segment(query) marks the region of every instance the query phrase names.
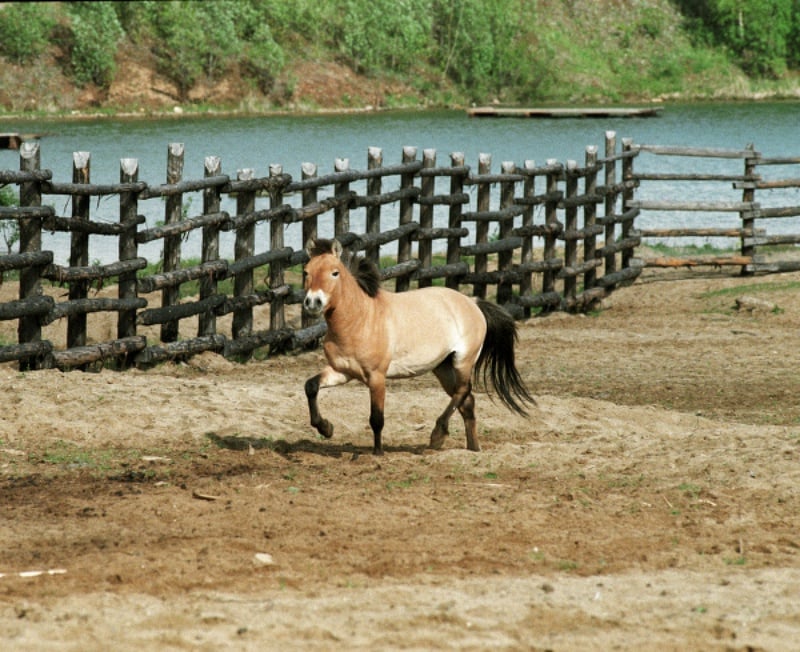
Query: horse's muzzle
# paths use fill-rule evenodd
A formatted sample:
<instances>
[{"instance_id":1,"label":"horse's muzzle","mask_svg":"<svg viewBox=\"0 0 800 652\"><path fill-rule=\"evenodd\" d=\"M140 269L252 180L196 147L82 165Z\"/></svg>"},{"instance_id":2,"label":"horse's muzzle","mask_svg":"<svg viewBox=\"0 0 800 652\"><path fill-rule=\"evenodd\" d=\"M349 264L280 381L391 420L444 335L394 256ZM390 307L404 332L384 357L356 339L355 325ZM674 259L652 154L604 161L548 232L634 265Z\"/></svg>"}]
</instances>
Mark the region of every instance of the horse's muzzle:
<instances>
[{"instance_id":1,"label":"horse's muzzle","mask_svg":"<svg viewBox=\"0 0 800 652\"><path fill-rule=\"evenodd\" d=\"M320 297L308 294L307 294L303 302L303 308L305 313L310 317L318 317L322 314L324 307L324 303Z\"/></svg>"}]
</instances>

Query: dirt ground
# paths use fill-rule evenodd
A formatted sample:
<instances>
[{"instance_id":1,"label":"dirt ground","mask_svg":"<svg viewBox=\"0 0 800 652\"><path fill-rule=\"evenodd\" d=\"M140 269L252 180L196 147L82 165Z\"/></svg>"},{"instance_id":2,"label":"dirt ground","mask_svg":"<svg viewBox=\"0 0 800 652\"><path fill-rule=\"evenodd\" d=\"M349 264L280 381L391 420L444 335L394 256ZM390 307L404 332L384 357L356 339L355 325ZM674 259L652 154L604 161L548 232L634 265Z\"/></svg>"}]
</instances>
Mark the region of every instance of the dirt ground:
<instances>
[{"instance_id":1,"label":"dirt ground","mask_svg":"<svg viewBox=\"0 0 800 652\"><path fill-rule=\"evenodd\" d=\"M146 371L88 373L49 371L19 373L14 365L0 365L0 646L4 650L144 650L377 650L484 649L519 650L791 650L800 636L800 273L754 278L695 273L680 282L646 278L618 291L590 316L556 314L519 323L518 368L539 402L527 419L513 415L481 393L477 400L482 453L466 452L462 426L454 418L451 437L442 451L425 451L429 431L447 401L432 376L389 385L383 458L372 457L366 389L353 384L321 394L321 408L338 430L330 442L317 438L308 423L302 383L323 364L320 351L234 364L212 354ZM771 302L776 309L736 310L736 299L747 296ZM13 325L2 324L0 335L13 342Z\"/></svg>"}]
</instances>

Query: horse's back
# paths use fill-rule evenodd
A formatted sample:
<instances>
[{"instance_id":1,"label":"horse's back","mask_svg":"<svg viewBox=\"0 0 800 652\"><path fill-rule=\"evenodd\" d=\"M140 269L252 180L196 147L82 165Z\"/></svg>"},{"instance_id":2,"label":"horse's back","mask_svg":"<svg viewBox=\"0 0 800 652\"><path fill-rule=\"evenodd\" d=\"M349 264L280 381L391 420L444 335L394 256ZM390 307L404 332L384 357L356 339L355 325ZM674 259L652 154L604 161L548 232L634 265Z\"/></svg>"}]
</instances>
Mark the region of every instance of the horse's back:
<instances>
[{"instance_id":1,"label":"horse's back","mask_svg":"<svg viewBox=\"0 0 800 652\"><path fill-rule=\"evenodd\" d=\"M486 320L474 300L454 290L440 287L431 287L400 293L383 293L388 309L387 317L392 351L392 361L388 375L397 377L418 375L434 368L451 354L471 365L477 360L486 332Z\"/></svg>"}]
</instances>

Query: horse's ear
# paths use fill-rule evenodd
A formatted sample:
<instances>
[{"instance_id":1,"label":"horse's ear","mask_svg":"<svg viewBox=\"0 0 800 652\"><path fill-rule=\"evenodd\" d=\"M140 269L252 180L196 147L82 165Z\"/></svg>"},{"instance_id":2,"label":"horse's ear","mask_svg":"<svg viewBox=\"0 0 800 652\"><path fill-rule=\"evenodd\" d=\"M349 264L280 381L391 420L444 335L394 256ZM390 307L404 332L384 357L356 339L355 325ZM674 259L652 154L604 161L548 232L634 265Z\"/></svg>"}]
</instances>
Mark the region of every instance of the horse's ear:
<instances>
[{"instance_id":1,"label":"horse's ear","mask_svg":"<svg viewBox=\"0 0 800 652\"><path fill-rule=\"evenodd\" d=\"M332 253L336 258L341 259L342 251L343 253L343 248L341 244L337 239L332 240Z\"/></svg>"},{"instance_id":2,"label":"horse's ear","mask_svg":"<svg viewBox=\"0 0 800 652\"><path fill-rule=\"evenodd\" d=\"M305 250L309 257L310 258L314 256L315 250L317 246L317 241L313 238L309 238L305 244Z\"/></svg>"}]
</instances>

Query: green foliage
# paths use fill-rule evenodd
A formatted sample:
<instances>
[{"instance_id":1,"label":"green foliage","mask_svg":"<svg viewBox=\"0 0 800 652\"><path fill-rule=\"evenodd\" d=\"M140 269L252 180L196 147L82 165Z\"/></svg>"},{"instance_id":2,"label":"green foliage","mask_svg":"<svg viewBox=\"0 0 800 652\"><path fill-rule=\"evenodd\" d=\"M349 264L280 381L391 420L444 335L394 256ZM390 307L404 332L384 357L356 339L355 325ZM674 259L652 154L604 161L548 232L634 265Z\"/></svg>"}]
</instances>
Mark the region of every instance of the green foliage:
<instances>
[{"instance_id":1,"label":"green foliage","mask_svg":"<svg viewBox=\"0 0 800 652\"><path fill-rule=\"evenodd\" d=\"M112 3L102 2L70 2L68 8L71 19L71 65L76 81L81 84L94 83L102 87L108 87L113 79L116 70L115 57L118 45L124 33L118 19Z\"/></svg>"},{"instance_id":2,"label":"green foliage","mask_svg":"<svg viewBox=\"0 0 800 652\"><path fill-rule=\"evenodd\" d=\"M731 51L744 71L753 76L768 76L777 77L783 74L788 66L797 67L800 63L800 3L796 0L751 0L744 2L737 0L677 0L676 3L687 17L688 24L696 39L721 45Z\"/></svg>"},{"instance_id":3,"label":"green foliage","mask_svg":"<svg viewBox=\"0 0 800 652\"><path fill-rule=\"evenodd\" d=\"M274 86L277 75L284 67L286 61L284 51L276 42L267 23L261 23L255 28L252 39L248 40L244 49L245 67L256 81L260 90L265 93L270 92Z\"/></svg>"},{"instance_id":4,"label":"green foliage","mask_svg":"<svg viewBox=\"0 0 800 652\"><path fill-rule=\"evenodd\" d=\"M0 233L6 248L8 254L12 253L14 245L18 242L20 236L19 225L16 220L0 220ZM16 194L9 186L4 186L0 188L0 206L12 206L17 204L18 200Z\"/></svg>"},{"instance_id":5,"label":"green foliage","mask_svg":"<svg viewBox=\"0 0 800 652\"><path fill-rule=\"evenodd\" d=\"M228 0L216 0L212 2L159 2L125 3L125 21L135 27L136 38L149 43L163 72L175 81L183 99L195 83L204 76L212 80L220 77L234 61L242 62L263 90L268 90L285 63L284 53L273 37L264 10L263 3Z\"/></svg>"},{"instance_id":6,"label":"green foliage","mask_svg":"<svg viewBox=\"0 0 800 652\"><path fill-rule=\"evenodd\" d=\"M548 67L554 47L545 36L540 36L535 29L537 16L535 5L522 3L517 0L497 0L491 3L475 0L456 2L448 0L433 0L433 35L436 47L433 56L433 63L443 76L452 79L461 86L469 88L476 98L487 93L498 93L511 87L523 89L523 95L535 98L552 75Z\"/></svg>"},{"instance_id":7,"label":"green foliage","mask_svg":"<svg viewBox=\"0 0 800 652\"><path fill-rule=\"evenodd\" d=\"M189 90L204 73L212 78L234 51L236 35L229 3L159 2L143 2L148 24L153 36L152 49L157 56L161 70L177 83L181 96L185 97ZM209 5L213 5L214 12L210 10Z\"/></svg>"},{"instance_id":8,"label":"green foliage","mask_svg":"<svg viewBox=\"0 0 800 652\"><path fill-rule=\"evenodd\" d=\"M48 47L50 35L55 25L55 21L51 7L44 3L6 3L0 12L0 52L10 60L19 63L27 63L39 57Z\"/></svg>"},{"instance_id":9,"label":"green foliage","mask_svg":"<svg viewBox=\"0 0 800 652\"><path fill-rule=\"evenodd\" d=\"M79 84L93 83L107 87L115 75L115 57L121 38L136 45L146 59L154 57L161 72L175 82L182 102L198 82L218 79L236 66L247 83L276 98L275 89L289 89L294 81L285 74L288 61L339 59L360 72L375 76L399 76L432 104L482 102L495 98L508 103L535 101L602 101L674 94L701 96L729 85L734 89L743 82L741 70L757 79L780 78L790 68L800 68L800 0L642 0L630 3L588 0L340 0L332 3L316 0L149 0L132 2L0 3L0 54L6 61L29 64L55 43L52 53Z\"/></svg>"},{"instance_id":10,"label":"green foliage","mask_svg":"<svg viewBox=\"0 0 800 652\"><path fill-rule=\"evenodd\" d=\"M404 72L413 68L414 64L426 58L431 23L430 0L346 0L343 4L341 21L338 26L338 40L345 55L353 63L355 68L362 72L373 72L384 69L394 72Z\"/></svg>"}]
</instances>

